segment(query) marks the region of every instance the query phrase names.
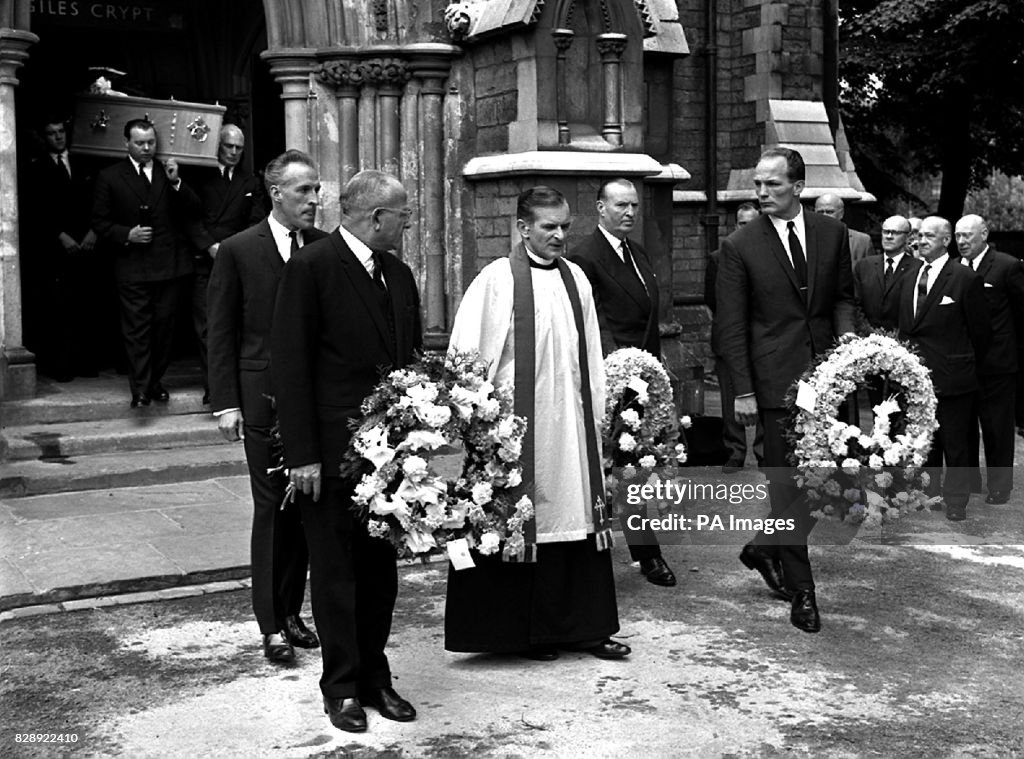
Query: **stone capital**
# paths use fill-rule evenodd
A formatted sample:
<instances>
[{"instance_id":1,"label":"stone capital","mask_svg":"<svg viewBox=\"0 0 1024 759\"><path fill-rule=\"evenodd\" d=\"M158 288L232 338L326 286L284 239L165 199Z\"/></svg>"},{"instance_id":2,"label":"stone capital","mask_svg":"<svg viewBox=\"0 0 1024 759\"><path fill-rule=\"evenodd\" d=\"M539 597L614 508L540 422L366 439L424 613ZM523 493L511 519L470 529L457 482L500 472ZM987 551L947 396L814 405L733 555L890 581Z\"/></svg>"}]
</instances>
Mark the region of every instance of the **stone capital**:
<instances>
[{"instance_id":1,"label":"stone capital","mask_svg":"<svg viewBox=\"0 0 1024 759\"><path fill-rule=\"evenodd\" d=\"M309 88L309 78L316 65L315 52L310 49L286 49L274 51L264 51L260 56L267 62L273 77L282 87L282 99L306 98Z\"/></svg>"},{"instance_id":2,"label":"stone capital","mask_svg":"<svg viewBox=\"0 0 1024 759\"><path fill-rule=\"evenodd\" d=\"M17 70L25 63L29 56L28 49L39 40L38 36L30 32L16 29L0 29L0 84L17 85L18 81L16 74Z\"/></svg>"},{"instance_id":3,"label":"stone capital","mask_svg":"<svg viewBox=\"0 0 1024 759\"><path fill-rule=\"evenodd\" d=\"M620 33L605 33L596 36L596 45L603 62L620 59L628 40L627 35Z\"/></svg>"}]
</instances>

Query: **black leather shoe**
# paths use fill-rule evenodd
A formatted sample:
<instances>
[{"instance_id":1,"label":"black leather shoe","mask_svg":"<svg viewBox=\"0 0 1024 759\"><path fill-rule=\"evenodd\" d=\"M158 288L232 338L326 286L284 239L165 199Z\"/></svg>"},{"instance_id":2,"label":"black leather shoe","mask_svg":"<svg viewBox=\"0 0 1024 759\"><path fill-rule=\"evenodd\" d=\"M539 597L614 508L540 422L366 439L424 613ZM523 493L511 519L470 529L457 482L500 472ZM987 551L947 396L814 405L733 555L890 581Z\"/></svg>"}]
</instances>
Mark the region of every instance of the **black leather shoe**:
<instances>
[{"instance_id":1,"label":"black leather shoe","mask_svg":"<svg viewBox=\"0 0 1024 759\"><path fill-rule=\"evenodd\" d=\"M159 402L167 402L169 399L169 393L160 383L152 387L149 394L152 399Z\"/></svg>"},{"instance_id":2,"label":"black leather shoe","mask_svg":"<svg viewBox=\"0 0 1024 759\"><path fill-rule=\"evenodd\" d=\"M293 646L307 649L319 647L320 643L316 634L308 629L297 615L291 615L284 618L284 634L286 638Z\"/></svg>"},{"instance_id":3,"label":"black leather shoe","mask_svg":"<svg viewBox=\"0 0 1024 759\"><path fill-rule=\"evenodd\" d=\"M813 590L797 590L793 599L790 618L792 625L805 632L816 633L820 631L821 627L820 616L816 605L815 594Z\"/></svg>"},{"instance_id":4,"label":"black leather shoe","mask_svg":"<svg viewBox=\"0 0 1024 759\"><path fill-rule=\"evenodd\" d=\"M1009 492L992 491L988 495L985 500L986 503L995 505L1007 503L1010 496Z\"/></svg>"},{"instance_id":5,"label":"black leather shoe","mask_svg":"<svg viewBox=\"0 0 1024 759\"><path fill-rule=\"evenodd\" d=\"M676 585L676 579L675 575L661 556L657 556L649 559L640 560L640 571L646 577L648 581L656 585L670 587Z\"/></svg>"},{"instance_id":6,"label":"black leather shoe","mask_svg":"<svg viewBox=\"0 0 1024 759\"><path fill-rule=\"evenodd\" d=\"M273 662L281 663L285 663L293 661L295 657L294 650L292 646L287 640L282 632L267 635L263 635L263 648L264 656Z\"/></svg>"},{"instance_id":7,"label":"black leather shoe","mask_svg":"<svg viewBox=\"0 0 1024 759\"><path fill-rule=\"evenodd\" d=\"M967 519L966 505L954 504L947 504L946 509L946 518L950 521L963 521Z\"/></svg>"},{"instance_id":8,"label":"black leather shoe","mask_svg":"<svg viewBox=\"0 0 1024 759\"><path fill-rule=\"evenodd\" d=\"M325 696L323 700L324 706L324 712L328 715L332 725L341 730L348 732L364 732L367 728L367 719L366 714L358 699L352 698L330 698Z\"/></svg>"},{"instance_id":9,"label":"black leather shoe","mask_svg":"<svg viewBox=\"0 0 1024 759\"><path fill-rule=\"evenodd\" d=\"M721 470L723 474L730 474L742 470L744 467L744 461L740 459L731 458L724 463Z\"/></svg>"},{"instance_id":10,"label":"black leather shoe","mask_svg":"<svg viewBox=\"0 0 1024 759\"><path fill-rule=\"evenodd\" d=\"M142 393L140 394L133 394L131 400L130 407L134 409L140 406L150 406L151 400L148 395Z\"/></svg>"},{"instance_id":11,"label":"black leather shoe","mask_svg":"<svg viewBox=\"0 0 1024 759\"><path fill-rule=\"evenodd\" d=\"M553 661L559 659L559 653L555 648L543 647L534 647L518 653L517 655L521 657L537 661Z\"/></svg>"},{"instance_id":12,"label":"black leather shoe","mask_svg":"<svg viewBox=\"0 0 1024 759\"><path fill-rule=\"evenodd\" d=\"M403 698L391 687L386 687L361 692L359 700L366 705L376 709L382 716L388 719L401 722L413 721L416 717L416 710L408 701Z\"/></svg>"},{"instance_id":13,"label":"black leather shoe","mask_svg":"<svg viewBox=\"0 0 1024 759\"><path fill-rule=\"evenodd\" d=\"M792 592L784 587L781 563L777 558L771 556L764 550L753 544L747 544L743 548L739 557L742 563L749 569L758 571L766 584L777 596L787 601L792 600L793 596Z\"/></svg>"},{"instance_id":14,"label":"black leather shoe","mask_svg":"<svg viewBox=\"0 0 1024 759\"><path fill-rule=\"evenodd\" d=\"M631 648L624 644L614 641L610 638L602 641L595 645L579 649L601 659L623 659L631 653Z\"/></svg>"}]
</instances>

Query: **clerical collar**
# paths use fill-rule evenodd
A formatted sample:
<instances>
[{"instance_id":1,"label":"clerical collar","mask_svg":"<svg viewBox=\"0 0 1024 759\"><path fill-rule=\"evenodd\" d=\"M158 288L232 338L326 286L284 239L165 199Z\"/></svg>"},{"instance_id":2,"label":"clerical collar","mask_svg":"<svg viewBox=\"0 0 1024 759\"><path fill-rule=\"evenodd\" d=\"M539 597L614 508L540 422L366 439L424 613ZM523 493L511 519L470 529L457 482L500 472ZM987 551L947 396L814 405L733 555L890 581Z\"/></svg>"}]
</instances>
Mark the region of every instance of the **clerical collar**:
<instances>
[{"instance_id":1,"label":"clerical collar","mask_svg":"<svg viewBox=\"0 0 1024 759\"><path fill-rule=\"evenodd\" d=\"M546 270L549 270L557 268L557 262L554 260L548 261L533 254L525 244L524 249L528 257L531 268Z\"/></svg>"}]
</instances>

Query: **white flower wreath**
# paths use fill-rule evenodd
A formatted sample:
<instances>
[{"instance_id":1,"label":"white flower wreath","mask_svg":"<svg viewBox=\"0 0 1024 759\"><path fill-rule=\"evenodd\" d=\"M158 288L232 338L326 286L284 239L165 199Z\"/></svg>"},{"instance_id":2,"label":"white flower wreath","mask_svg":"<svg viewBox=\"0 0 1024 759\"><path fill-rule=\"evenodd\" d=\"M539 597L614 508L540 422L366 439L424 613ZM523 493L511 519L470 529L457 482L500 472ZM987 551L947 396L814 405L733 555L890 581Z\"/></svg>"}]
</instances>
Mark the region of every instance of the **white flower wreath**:
<instances>
[{"instance_id":1,"label":"white flower wreath","mask_svg":"<svg viewBox=\"0 0 1024 759\"><path fill-rule=\"evenodd\" d=\"M497 388L487 380L486 367L475 354L427 354L417 363L387 375L362 404L363 417L355 428L342 468L342 474L356 481L352 508L366 521L369 535L391 541L401 558L443 552L450 541L461 539L484 555L501 551L512 557L524 549L524 524L535 516L531 499L517 491L522 479L521 450L527 421L515 415L510 387ZM458 478L443 478L433 467L434 454L461 446L465 454Z\"/></svg>"},{"instance_id":2,"label":"white flower wreath","mask_svg":"<svg viewBox=\"0 0 1024 759\"><path fill-rule=\"evenodd\" d=\"M799 473L797 484L805 487L816 518L831 517L874 525L897 518L902 511L923 508L928 500L923 490L929 475L921 472L937 428L936 399L928 370L905 344L886 334L873 334L866 337L845 336L800 380L809 386L809 398L793 408L794 453ZM892 388L892 393L874 408L874 423L870 434L837 418L840 405L872 375L882 376ZM893 436L890 416L903 412L904 430Z\"/></svg>"}]
</instances>

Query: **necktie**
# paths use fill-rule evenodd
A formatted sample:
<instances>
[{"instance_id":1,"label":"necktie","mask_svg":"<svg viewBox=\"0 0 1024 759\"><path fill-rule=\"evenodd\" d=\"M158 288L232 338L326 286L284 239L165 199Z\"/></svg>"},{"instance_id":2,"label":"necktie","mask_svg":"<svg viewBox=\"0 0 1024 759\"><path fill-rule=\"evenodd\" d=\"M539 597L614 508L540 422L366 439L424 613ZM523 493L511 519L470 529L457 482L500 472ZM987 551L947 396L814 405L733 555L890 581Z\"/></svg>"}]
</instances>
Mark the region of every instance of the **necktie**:
<instances>
[{"instance_id":1,"label":"necktie","mask_svg":"<svg viewBox=\"0 0 1024 759\"><path fill-rule=\"evenodd\" d=\"M62 174L65 179L70 180L70 171L63 154L58 154L56 160L57 164L60 169Z\"/></svg>"},{"instance_id":2,"label":"necktie","mask_svg":"<svg viewBox=\"0 0 1024 759\"><path fill-rule=\"evenodd\" d=\"M294 256L298 252L300 248L297 230L293 230L289 232L289 237L291 238L290 247L290 255Z\"/></svg>"},{"instance_id":3,"label":"necktie","mask_svg":"<svg viewBox=\"0 0 1024 759\"><path fill-rule=\"evenodd\" d=\"M149 179L146 174L144 166L140 164L139 170L139 174L140 178L145 186L147 190L151 188L151 183Z\"/></svg>"},{"instance_id":4,"label":"necktie","mask_svg":"<svg viewBox=\"0 0 1024 759\"><path fill-rule=\"evenodd\" d=\"M231 179L230 174L230 169L226 165L223 169L223 179L225 184L230 184Z\"/></svg>"},{"instance_id":5,"label":"necktie","mask_svg":"<svg viewBox=\"0 0 1024 759\"><path fill-rule=\"evenodd\" d=\"M922 267L919 281L917 287L917 294L914 312L915 316L923 309L923 305L928 293L928 275L930 264L926 262Z\"/></svg>"},{"instance_id":6,"label":"necktie","mask_svg":"<svg viewBox=\"0 0 1024 759\"><path fill-rule=\"evenodd\" d=\"M894 273L893 262L892 258L886 257L886 266L884 274L884 283L887 287Z\"/></svg>"},{"instance_id":7,"label":"necktie","mask_svg":"<svg viewBox=\"0 0 1024 759\"><path fill-rule=\"evenodd\" d=\"M630 271L641 283L646 291L646 284L639 272L639 270L632 255L630 247L626 239L623 237L620 248L622 252L623 261Z\"/></svg>"},{"instance_id":8,"label":"necktie","mask_svg":"<svg viewBox=\"0 0 1024 759\"><path fill-rule=\"evenodd\" d=\"M373 270L372 277L373 281L378 288L386 292L387 290L386 284L383 278L381 254L377 251L373 251L372 256Z\"/></svg>"},{"instance_id":9,"label":"necktie","mask_svg":"<svg viewBox=\"0 0 1024 759\"><path fill-rule=\"evenodd\" d=\"M792 258L792 262L801 290L806 290L807 284L807 264L803 249L795 230L795 224L792 220L787 223L788 231L788 237L789 247Z\"/></svg>"}]
</instances>

